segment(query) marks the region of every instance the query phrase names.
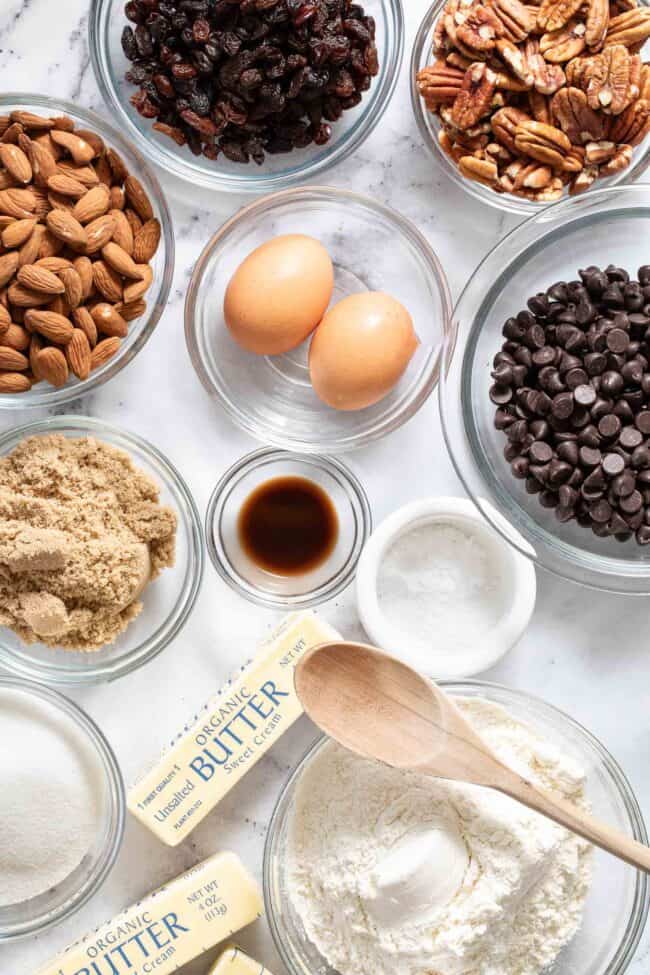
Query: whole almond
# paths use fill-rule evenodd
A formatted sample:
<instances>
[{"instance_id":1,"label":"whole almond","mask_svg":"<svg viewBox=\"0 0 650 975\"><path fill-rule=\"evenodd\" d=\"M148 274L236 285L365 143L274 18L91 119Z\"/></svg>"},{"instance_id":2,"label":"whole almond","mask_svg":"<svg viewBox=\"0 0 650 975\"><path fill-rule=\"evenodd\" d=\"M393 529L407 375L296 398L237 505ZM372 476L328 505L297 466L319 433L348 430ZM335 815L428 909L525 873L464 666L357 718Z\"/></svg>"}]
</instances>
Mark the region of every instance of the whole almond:
<instances>
[{"instance_id":1,"label":"whole almond","mask_svg":"<svg viewBox=\"0 0 650 975\"><path fill-rule=\"evenodd\" d=\"M124 187L127 200L143 222L152 219L154 215L152 206L148 196L141 183L134 175L130 174L125 180Z\"/></svg>"},{"instance_id":2,"label":"whole almond","mask_svg":"<svg viewBox=\"0 0 650 975\"><path fill-rule=\"evenodd\" d=\"M99 333L105 335L112 336L125 337L128 333L128 326L125 320L118 314L113 305L106 303L97 303L91 310L91 315Z\"/></svg>"},{"instance_id":3,"label":"whole almond","mask_svg":"<svg viewBox=\"0 0 650 975\"><path fill-rule=\"evenodd\" d=\"M101 156L105 150L105 145L103 139L96 133L90 130L77 128L75 131L76 135L83 139L85 141L93 148L95 156Z\"/></svg>"},{"instance_id":4,"label":"whole almond","mask_svg":"<svg viewBox=\"0 0 650 975\"><path fill-rule=\"evenodd\" d=\"M54 124L51 118L41 116L37 114L22 110L13 110L10 117L11 121L22 125L25 129L48 130L52 128Z\"/></svg>"},{"instance_id":5,"label":"whole almond","mask_svg":"<svg viewBox=\"0 0 650 975\"><path fill-rule=\"evenodd\" d=\"M94 284L92 266L91 260L85 256L79 256L74 260L73 265L81 281L83 298L86 300L90 297L94 289Z\"/></svg>"},{"instance_id":6,"label":"whole almond","mask_svg":"<svg viewBox=\"0 0 650 975\"><path fill-rule=\"evenodd\" d=\"M19 250L19 265L33 264L41 256L42 242L46 232L46 228L39 224L33 228L31 235Z\"/></svg>"},{"instance_id":7,"label":"whole almond","mask_svg":"<svg viewBox=\"0 0 650 975\"><path fill-rule=\"evenodd\" d=\"M85 380L90 373L92 355L90 345L87 337L84 331L80 329L74 329L72 337L65 349L65 354L70 370L81 380Z\"/></svg>"},{"instance_id":8,"label":"whole almond","mask_svg":"<svg viewBox=\"0 0 650 975\"><path fill-rule=\"evenodd\" d=\"M72 262L65 258L58 256L49 256L44 258L40 258L36 263L38 267L43 267L52 272L57 273L67 268L73 267Z\"/></svg>"},{"instance_id":9,"label":"whole almond","mask_svg":"<svg viewBox=\"0 0 650 975\"><path fill-rule=\"evenodd\" d=\"M49 231L74 250L85 250L88 243L88 236L82 225L70 214L63 210L52 210L47 217L47 224Z\"/></svg>"},{"instance_id":10,"label":"whole almond","mask_svg":"<svg viewBox=\"0 0 650 975\"><path fill-rule=\"evenodd\" d=\"M18 308L33 308L48 304L52 301L52 296L46 293L34 291L15 281L9 288L8 294L10 303Z\"/></svg>"},{"instance_id":11,"label":"whole almond","mask_svg":"<svg viewBox=\"0 0 650 975\"><path fill-rule=\"evenodd\" d=\"M82 224L86 224L105 214L109 208L110 200L110 194L104 184L100 184L88 190L84 194L77 202L73 210L73 216Z\"/></svg>"},{"instance_id":12,"label":"whole almond","mask_svg":"<svg viewBox=\"0 0 650 975\"><path fill-rule=\"evenodd\" d=\"M143 226L143 222L134 210L129 207L124 210L124 213L131 227L134 236L134 238Z\"/></svg>"},{"instance_id":13,"label":"whole almond","mask_svg":"<svg viewBox=\"0 0 650 975\"><path fill-rule=\"evenodd\" d=\"M0 162L13 178L16 182L25 186L32 181L32 167L27 155L16 145L0 143Z\"/></svg>"},{"instance_id":14,"label":"whole almond","mask_svg":"<svg viewBox=\"0 0 650 975\"><path fill-rule=\"evenodd\" d=\"M8 329L4 333L2 337L2 344L22 352L28 348L30 343L30 334L26 329L19 325L12 322Z\"/></svg>"},{"instance_id":15,"label":"whole almond","mask_svg":"<svg viewBox=\"0 0 650 975\"><path fill-rule=\"evenodd\" d=\"M139 299L128 304L121 302L115 306L115 310L126 322L130 322L140 317L145 313L147 305L143 299Z\"/></svg>"},{"instance_id":16,"label":"whole almond","mask_svg":"<svg viewBox=\"0 0 650 975\"><path fill-rule=\"evenodd\" d=\"M121 345L121 339L117 337L109 337L98 342L92 351L91 360L91 367L93 370L102 366L116 354Z\"/></svg>"},{"instance_id":17,"label":"whole almond","mask_svg":"<svg viewBox=\"0 0 650 975\"><path fill-rule=\"evenodd\" d=\"M113 241L118 245L130 256L133 254L134 240L133 232L130 224L124 213L120 209L110 211L114 221Z\"/></svg>"},{"instance_id":18,"label":"whole almond","mask_svg":"<svg viewBox=\"0 0 650 975\"><path fill-rule=\"evenodd\" d=\"M11 319L10 314L8 310L4 305L0 304L0 336L5 333L11 324Z\"/></svg>"},{"instance_id":19,"label":"whole almond","mask_svg":"<svg viewBox=\"0 0 650 975\"><path fill-rule=\"evenodd\" d=\"M89 310L85 305L72 310L72 318L76 327L84 332L92 349L97 343L97 329Z\"/></svg>"},{"instance_id":20,"label":"whole almond","mask_svg":"<svg viewBox=\"0 0 650 975\"><path fill-rule=\"evenodd\" d=\"M74 329L69 319L55 312L48 310L29 309L25 315L25 323L28 328L37 332L58 345L65 345L71 340Z\"/></svg>"},{"instance_id":21,"label":"whole almond","mask_svg":"<svg viewBox=\"0 0 650 975\"><path fill-rule=\"evenodd\" d=\"M64 386L68 379L69 373L67 360L63 352L59 349L50 346L42 349L36 356L36 360L39 373L45 381L58 388Z\"/></svg>"},{"instance_id":22,"label":"whole almond","mask_svg":"<svg viewBox=\"0 0 650 975\"><path fill-rule=\"evenodd\" d=\"M95 169L92 165L86 165L80 166L69 160L60 160L58 164L58 172L70 177L81 183L88 189L98 185L100 180Z\"/></svg>"},{"instance_id":23,"label":"whole almond","mask_svg":"<svg viewBox=\"0 0 650 975\"><path fill-rule=\"evenodd\" d=\"M31 370L37 380L39 381L43 379L38 368L37 356L43 347L43 341L37 333L32 333L29 346L28 353L29 361Z\"/></svg>"},{"instance_id":24,"label":"whole almond","mask_svg":"<svg viewBox=\"0 0 650 975\"><path fill-rule=\"evenodd\" d=\"M60 173L56 173L48 178L47 185L49 189L61 195L78 200L86 194L87 188L84 184L71 176Z\"/></svg>"},{"instance_id":25,"label":"whole almond","mask_svg":"<svg viewBox=\"0 0 650 975\"><path fill-rule=\"evenodd\" d=\"M102 256L105 262L119 274L124 277L134 280L141 280L142 276L142 272L127 252L123 248L113 241L111 241L102 248Z\"/></svg>"},{"instance_id":26,"label":"whole almond","mask_svg":"<svg viewBox=\"0 0 650 975\"><path fill-rule=\"evenodd\" d=\"M158 248L161 235L161 229L159 221L154 218L145 223L135 236L133 252L133 258L136 263L148 263L154 256Z\"/></svg>"},{"instance_id":27,"label":"whole almond","mask_svg":"<svg viewBox=\"0 0 650 975\"><path fill-rule=\"evenodd\" d=\"M36 140L30 139L24 137L25 142L20 143L24 150L27 154L31 164L35 184L40 187L46 186L48 178L56 173L57 169L57 164L55 158L47 147Z\"/></svg>"},{"instance_id":28,"label":"whole almond","mask_svg":"<svg viewBox=\"0 0 650 975\"><path fill-rule=\"evenodd\" d=\"M126 203L126 197L123 188L118 186L112 186L110 189L110 209L124 210Z\"/></svg>"},{"instance_id":29,"label":"whole almond","mask_svg":"<svg viewBox=\"0 0 650 975\"><path fill-rule=\"evenodd\" d=\"M35 204L33 215L41 221L45 218L51 207L49 199L49 191L45 188L41 188L33 186L31 187L34 196Z\"/></svg>"},{"instance_id":30,"label":"whole almond","mask_svg":"<svg viewBox=\"0 0 650 975\"><path fill-rule=\"evenodd\" d=\"M89 163L95 157L95 152L91 145L74 133L55 129L50 132L51 137L55 143L61 146L68 151L76 163L81 164Z\"/></svg>"},{"instance_id":31,"label":"whole almond","mask_svg":"<svg viewBox=\"0 0 650 975\"><path fill-rule=\"evenodd\" d=\"M42 228L43 232L41 237L38 258L45 258L55 256L61 253L64 249L64 242L55 236L46 228Z\"/></svg>"},{"instance_id":32,"label":"whole almond","mask_svg":"<svg viewBox=\"0 0 650 975\"><path fill-rule=\"evenodd\" d=\"M0 288L5 286L13 277L17 270L19 265L19 255L15 252L11 252L0 256Z\"/></svg>"},{"instance_id":33,"label":"whole almond","mask_svg":"<svg viewBox=\"0 0 650 975\"><path fill-rule=\"evenodd\" d=\"M7 227L2 232L2 243L8 249L18 248L22 246L32 233L37 222L36 218L26 218L21 220L15 220Z\"/></svg>"},{"instance_id":34,"label":"whole almond","mask_svg":"<svg viewBox=\"0 0 650 975\"><path fill-rule=\"evenodd\" d=\"M19 270L17 276L18 281L28 289L46 294L54 295L64 293L65 289L64 285L58 276L45 268L34 264L22 266Z\"/></svg>"},{"instance_id":35,"label":"whole almond","mask_svg":"<svg viewBox=\"0 0 650 975\"><path fill-rule=\"evenodd\" d=\"M141 272L142 278L140 281L135 281L124 288L123 295L123 301L128 304L142 298L152 284L153 278L153 272L150 266L146 264L140 264L136 265Z\"/></svg>"},{"instance_id":36,"label":"whole almond","mask_svg":"<svg viewBox=\"0 0 650 975\"><path fill-rule=\"evenodd\" d=\"M60 160L63 154L61 147L54 143L48 131L38 135L32 140L46 149L57 163Z\"/></svg>"},{"instance_id":37,"label":"whole almond","mask_svg":"<svg viewBox=\"0 0 650 975\"><path fill-rule=\"evenodd\" d=\"M54 129L66 132L73 132L75 128L75 123L68 115L54 117L52 120Z\"/></svg>"},{"instance_id":38,"label":"whole almond","mask_svg":"<svg viewBox=\"0 0 650 975\"><path fill-rule=\"evenodd\" d=\"M113 217L109 214L97 218L85 226L87 238L86 254L93 254L101 250L102 247L111 240L114 228L114 222Z\"/></svg>"},{"instance_id":39,"label":"whole almond","mask_svg":"<svg viewBox=\"0 0 650 975\"><path fill-rule=\"evenodd\" d=\"M96 288L107 301L114 304L122 300L123 294L123 286L121 277L116 271L102 260L99 260L93 263L93 280Z\"/></svg>"},{"instance_id":40,"label":"whole almond","mask_svg":"<svg viewBox=\"0 0 650 975\"><path fill-rule=\"evenodd\" d=\"M113 182L122 185L128 176L128 171L119 153L114 149L109 147L106 152L106 158L112 172L113 178Z\"/></svg>"},{"instance_id":41,"label":"whole almond","mask_svg":"<svg viewBox=\"0 0 650 975\"><path fill-rule=\"evenodd\" d=\"M94 162L94 168L98 180L109 188L112 186L113 180L113 174L106 155L104 155Z\"/></svg>"},{"instance_id":42,"label":"whole almond","mask_svg":"<svg viewBox=\"0 0 650 975\"><path fill-rule=\"evenodd\" d=\"M72 197L58 193L54 190L48 189L47 194L48 207L47 212L51 209L63 210L71 214L72 214L74 208L75 202Z\"/></svg>"},{"instance_id":43,"label":"whole almond","mask_svg":"<svg viewBox=\"0 0 650 975\"><path fill-rule=\"evenodd\" d=\"M67 268L60 272L59 276L65 288L65 297L70 309L78 307L81 303L83 299L83 286L80 276L74 268Z\"/></svg>"},{"instance_id":44,"label":"whole almond","mask_svg":"<svg viewBox=\"0 0 650 975\"><path fill-rule=\"evenodd\" d=\"M9 394L23 393L28 391L31 387L31 381L26 375L19 373L5 372L7 373L0 373L0 393Z\"/></svg>"},{"instance_id":45,"label":"whole almond","mask_svg":"<svg viewBox=\"0 0 650 975\"><path fill-rule=\"evenodd\" d=\"M22 353L8 346L0 346L0 370L7 371L14 371L19 372L28 369L30 364L28 358Z\"/></svg>"},{"instance_id":46,"label":"whole almond","mask_svg":"<svg viewBox=\"0 0 650 975\"><path fill-rule=\"evenodd\" d=\"M36 206L36 200L33 192L28 189L11 188L0 190L0 213L4 213L17 219L27 218L31 217Z\"/></svg>"},{"instance_id":47,"label":"whole almond","mask_svg":"<svg viewBox=\"0 0 650 975\"><path fill-rule=\"evenodd\" d=\"M67 300L65 294L59 294L54 297L48 306L48 310L66 318L70 318L71 313L71 309Z\"/></svg>"},{"instance_id":48,"label":"whole almond","mask_svg":"<svg viewBox=\"0 0 650 975\"><path fill-rule=\"evenodd\" d=\"M24 131L24 127L19 123L12 123L3 133L0 140L2 143L13 144L17 144L18 138Z\"/></svg>"}]
</instances>

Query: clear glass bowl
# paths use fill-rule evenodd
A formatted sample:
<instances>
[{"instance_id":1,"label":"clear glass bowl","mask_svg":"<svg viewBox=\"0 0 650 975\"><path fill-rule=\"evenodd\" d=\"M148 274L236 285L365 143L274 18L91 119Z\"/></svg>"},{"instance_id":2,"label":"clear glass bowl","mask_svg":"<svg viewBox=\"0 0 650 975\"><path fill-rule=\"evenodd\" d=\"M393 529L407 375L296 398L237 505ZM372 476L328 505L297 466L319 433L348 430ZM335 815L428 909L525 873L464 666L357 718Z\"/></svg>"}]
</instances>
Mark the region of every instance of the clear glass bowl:
<instances>
[{"instance_id":1,"label":"clear glass bowl","mask_svg":"<svg viewBox=\"0 0 650 975\"><path fill-rule=\"evenodd\" d=\"M416 79L418 72L434 61L431 52L434 28L446 4L446 0L436 0L427 12L417 33L412 52L410 67L411 100L416 122L426 148L435 161L437 167L473 198L498 209L515 214L532 215L549 206L549 203L539 203L504 193L496 193L488 187L462 176L454 162L444 153L439 144L438 135L441 126L438 117L427 110L424 101L417 90ZM631 183L642 175L650 163L650 135L641 145L635 148L632 163L617 176L599 180L584 195L592 194L600 188ZM650 0L639 0L639 6L649 5ZM642 51L646 61L650 43Z\"/></svg>"},{"instance_id":2,"label":"clear glass bowl","mask_svg":"<svg viewBox=\"0 0 650 975\"><path fill-rule=\"evenodd\" d=\"M226 472L215 487L207 508L205 533L210 557L221 578L244 597L256 603L275 608L281 607L300 609L315 605L333 597L344 589L353 579L359 557L372 528L371 512L365 492L361 484L348 468L333 458L302 456L272 449L262 449L244 457ZM302 477L319 485L332 501L338 518L338 534L335 547L323 564L302 575L282 576L268 571L256 565L249 557L241 545L238 533L238 517L243 504L253 491L268 480L280 477Z\"/></svg>"},{"instance_id":3,"label":"clear glass bowl","mask_svg":"<svg viewBox=\"0 0 650 975\"><path fill-rule=\"evenodd\" d=\"M552 510L542 508L537 497L526 494L523 482L515 480L503 455L505 436L493 428L494 407L488 396L492 358L502 345L501 329L506 318L526 307L527 298L555 282L575 278L578 268L613 263L634 272L649 259L646 243L650 238L650 184L601 189L561 202L519 225L490 252L472 275L453 312L457 346L447 345L439 398L446 444L457 472L470 496L492 526L539 566L581 584L614 592L641 594L650 593L650 550L632 540L622 544L611 538L601 539L574 521L560 525ZM491 515L491 504L523 538L512 538Z\"/></svg>"},{"instance_id":4,"label":"clear glass bowl","mask_svg":"<svg viewBox=\"0 0 650 975\"><path fill-rule=\"evenodd\" d=\"M187 147L179 147L171 140L153 130L152 121L141 117L128 100L137 89L123 79L130 63L124 56L121 45L121 33L127 21L124 14L124 0L93 0L89 17L89 41L91 57L97 83L107 104L124 127L126 133L157 166L194 185L220 191L261 193L294 185L315 177L346 158L362 144L380 120L389 102L396 84L402 60L404 41L404 21L401 0L364 0L363 5L366 13L376 20L376 41L379 57L379 72L357 108L347 111L332 127L332 137L327 144L267 157L261 167L252 162L246 165L229 162L222 155L215 161L193 156Z\"/></svg>"},{"instance_id":5,"label":"clear glass bowl","mask_svg":"<svg viewBox=\"0 0 650 975\"><path fill-rule=\"evenodd\" d=\"M186 340L194 368L208 392L215 396L229 417L251 436L271 445L301 452L335 453L364 445L398 428L417 411L435 387L438 380L442 341L451 334L451 301L446 278L436 255L415 226L396 212L362 195L329 187L307 187L273 194L246 206L224 224L207 245L195 267L186 298L185 315ZM245 257L268 238L287 233L307 233L319 239L332 256L335 273L333 303L351 293L369 290L384 290L403 303L410 313L421 342L400 382L381 402L363 410L342 413L321 403L311 387L307 365L309 339L298 348L280 356L257 356L242 349L232 338L223 320L222 305L227 282Z\"/></svg>"},{"instance_id":6,"label":"clear glass bowl","mask_svg":"<svg viewBox=\"0 0 650 975\"><path fill-rule=\"evenodd\" d=\"M621 975L628 968L645 926L649 905L647 875L596 849L593 880L580 929L552 967L553 975ZM516 718L529 724L547 740L577 760L588 773L587 792L594 814L645 843L647 835L639 805L623 772L608 751L587 731L568 716L539 699L505 687L479 681L458 682L440 681L441 686L452 695L485 698L503 706ZM302 774L326 740L321 736L304 756L283 788L269 825L264 855L264 891L267 916L277 949L290 975L337 975L306 936L288 894L286 872L286 847L293 797Z\"/></svg>"},{"instance_id":7,"label":"clear glass bowl","mask_svg":"<svg viewBox=\"0 0 650 975\"><path fill-rule=\"evenodd\" d=\"M160 185L154 172L139 152L120 132L94 113L69 102L40 95L20 93L12 93L0 96L0 114L6 114L17 108L47 115L69 115L78 126L95 132L110 146L116 149L123 158L129 171L141 181L147 192L162 229L160 245L151 263L154 275L152 284L145 297L147 308L145 315L129 324L128 336L123 339L120 349L106 364L94 370L87 379L82 381L72 376L63 388L55 388L45 383L40 383L24 394L0 394L0 409L22 409L36 407L57 407L94 390L120 372L137 354L151 336L166 306L171 286L174 269L174 239L170 214Z\"/></svg>"},{"instance_id":8,"label":"clear glass bowl","mask_svg":"<svg viewBox=\"0 0 650 975\"><path fill-rule=\"evenodd\" d=\"M143 609L114 643L96 652L83 652L53 649L38 643L26 645L10 629L0 627L0 667L18 676L30 678L51 685L81 685L112 680L131 672L155 657L180 633L192 610L201 585L204 565L202 528L197 508L188 487L175 467L152 445L142 438L94 419L74 416L62 416L31 423L11 430L0 437L0 456L10 453L22 439L29 436L59 433L69 437L93 437L122 450L131 456L136 466L154 479L159 486L161 503L170 505L178 515L175 566L166 569L142 594Z\"/></svg>"},{"instance_id":9,"label":"clear glass bowl","mask_svg":"<svg viewBox=\"0 0 650 975\"><path fill-rule=\"evenodd\" d=\"M66 878L52 889L25 902L0 908L0 943L39 933L70 916L85 904L101 887L111 870L120 849L125 824L125 788L116 758L104 735L91 718L74 703L57 692L31 682L11 677L0 677L0 691L11 691L37 704L43 702L49 711L57 712L57 724L62 734L78 737L81 746L85 746L84 756L101 786L100 802L101 818L93 845L77 868Z\"/></svg>"}]
</instances>

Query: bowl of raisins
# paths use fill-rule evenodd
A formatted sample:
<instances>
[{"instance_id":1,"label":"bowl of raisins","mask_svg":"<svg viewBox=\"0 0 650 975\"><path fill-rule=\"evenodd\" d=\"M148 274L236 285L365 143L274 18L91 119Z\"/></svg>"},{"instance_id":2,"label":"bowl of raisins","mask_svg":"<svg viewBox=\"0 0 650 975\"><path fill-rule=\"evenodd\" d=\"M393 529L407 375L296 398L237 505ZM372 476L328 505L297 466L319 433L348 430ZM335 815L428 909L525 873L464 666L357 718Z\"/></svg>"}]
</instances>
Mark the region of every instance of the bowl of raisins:
<instances>
[{"instance_id":1,"label":"bowl of raisins","mask_svg":"<svg viewBox=\"0 0 650 975\"><path fill-rule=\"evenodd\" d=\"M404 32L401 0L288 0L92 0L89 28L92 62L101 92L124 130L154 164L196 186L235 192L261 192L284 188L313 177L349 156L366 138L381 118L393 92L402 60Z\"/></svg>"}]
</instances>

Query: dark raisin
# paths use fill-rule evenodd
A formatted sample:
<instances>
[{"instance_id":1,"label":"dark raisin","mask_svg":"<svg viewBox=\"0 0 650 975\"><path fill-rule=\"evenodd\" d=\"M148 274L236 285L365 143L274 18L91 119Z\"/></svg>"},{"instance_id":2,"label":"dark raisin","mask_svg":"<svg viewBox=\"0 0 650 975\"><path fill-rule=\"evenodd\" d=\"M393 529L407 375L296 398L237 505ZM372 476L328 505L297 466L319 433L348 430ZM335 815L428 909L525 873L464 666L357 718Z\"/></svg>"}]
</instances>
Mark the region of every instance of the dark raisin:
<instances>
[{"instance_id":1,"label":"dark raisin","mask_svg":"<svg viewBox=\"0 0 650 975\"><path fill-rule=\"evenodd\" d=\"M138 50L133 29L125 25L121 37L121 44L123 52L126 58L131 61L135 60L138 56Z\"/></svg>"}]
</instances>

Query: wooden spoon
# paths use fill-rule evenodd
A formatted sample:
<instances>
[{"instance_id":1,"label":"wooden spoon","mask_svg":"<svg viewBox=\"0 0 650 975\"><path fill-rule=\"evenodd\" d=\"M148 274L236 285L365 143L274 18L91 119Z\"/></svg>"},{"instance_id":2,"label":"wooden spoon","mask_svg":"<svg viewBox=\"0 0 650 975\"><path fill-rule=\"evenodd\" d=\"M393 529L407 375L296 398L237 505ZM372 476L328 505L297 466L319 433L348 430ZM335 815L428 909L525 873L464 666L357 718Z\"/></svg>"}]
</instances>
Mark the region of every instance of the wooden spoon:
<instances>
[{"instance_id":1,"label":"wooden spoon","mask_svg":"<svg viewBox=\"0 0 650 975\"><path fill-rule=\"evenodd\" d=\"M501 762L466 720L451 698L432 682L400 661L372 647L357 643L340 642L320 645L301 657L295 671L295 686L306 713L326 733L357 755L382 761L392 767L493 788L509 796L639 869L650 872L650 849L589 815L569 802L542 790Z\"/></svg>"}]
</instances>

